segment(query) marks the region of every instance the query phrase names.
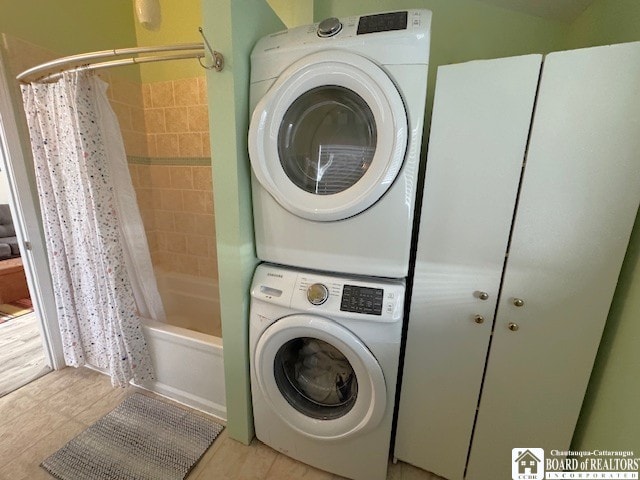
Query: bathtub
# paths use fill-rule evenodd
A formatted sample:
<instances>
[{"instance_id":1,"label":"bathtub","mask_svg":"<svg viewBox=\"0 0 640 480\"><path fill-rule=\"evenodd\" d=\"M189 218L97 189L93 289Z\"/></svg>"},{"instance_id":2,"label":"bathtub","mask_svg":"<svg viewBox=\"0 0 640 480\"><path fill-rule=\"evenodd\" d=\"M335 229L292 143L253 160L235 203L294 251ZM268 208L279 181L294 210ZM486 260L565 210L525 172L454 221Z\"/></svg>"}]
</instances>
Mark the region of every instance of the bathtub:
<instances>
[{"instance_id":1,"label":"bathtub","mask_svg":"<svg viewBox=\"0 0 640 480\"><path fill-rule=\"evenodd\" d=\"M157 379L143 387L191 407L201 410L226 420L226 405L223 360L223 345L221 337L218 289L215 281L193 276L157 270L156 275L158 286L167 314L167 323L145 319L143 328L155 369Z\"/></svg>"}]
</instances>

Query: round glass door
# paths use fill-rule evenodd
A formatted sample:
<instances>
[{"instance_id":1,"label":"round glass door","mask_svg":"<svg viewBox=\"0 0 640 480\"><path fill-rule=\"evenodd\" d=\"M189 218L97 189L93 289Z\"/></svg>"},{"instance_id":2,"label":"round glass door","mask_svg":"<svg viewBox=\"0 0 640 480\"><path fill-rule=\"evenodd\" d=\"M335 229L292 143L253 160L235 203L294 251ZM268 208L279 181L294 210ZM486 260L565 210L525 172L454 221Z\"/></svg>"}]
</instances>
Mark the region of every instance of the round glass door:
<instances>
[{"instance_id":1,"label":"round glass door","mask_svg":"<svg viewBox=\"0 0 640 480\"><path fill-rule=\"evenodd\" d=\"M249 129L249 151L252 168L258 182L281 206L297 216L316 221L337 221L356 215L373 205L389 188L400 171L405 157L408 136L407 117L402 99L395 85L381 68L366 58L345 51L323 51L302 58L283 72L255 107Z\"/></svg>"},{"instance_id":2,"label":"round glass door","mask_svg":"<svg viewBox=\"0 0 640 480\"><path fill-rule=\"evenodd\" d=\"M307 91L294 101L284 115L278 135L278 152L281 164L286 174L293 183L304 191L318 195L330 195L344 191L351 187L365 175L373 159L377 141L375 118L367 103L357 94L351 90L338 86L322 86Z\"/></svg>"},{"instance_id":3,"label":"round glass door","mask_svg":"<svg viewBox=\"0 0 640 480\"><path fill-rule=\"evenodd\" d=\"M358 384L355 372L348 360L340 351L325 341L310 337L291 339L278 349L274 362L274 375L277 386L284 397L291 406L308 417L325 420L341 418L351 410L357 399Z\"/></svg>"},{"instance_id":4,"label":"round glass door","mask_svg":"<svg viewBox=\"0 0 640 480\"><path fill-rule=\"evenodd\" d=\"M278 320L265 330L256 343L251 367L257 384L251 386L258 389L274 414L298 432L315 439L331 440L349 437L376 427L383 418L387 403L387 390L383 372L376 359L363 342L350 331L332 320L314 315L296 314Z\"/></svg>"}]
</instances>

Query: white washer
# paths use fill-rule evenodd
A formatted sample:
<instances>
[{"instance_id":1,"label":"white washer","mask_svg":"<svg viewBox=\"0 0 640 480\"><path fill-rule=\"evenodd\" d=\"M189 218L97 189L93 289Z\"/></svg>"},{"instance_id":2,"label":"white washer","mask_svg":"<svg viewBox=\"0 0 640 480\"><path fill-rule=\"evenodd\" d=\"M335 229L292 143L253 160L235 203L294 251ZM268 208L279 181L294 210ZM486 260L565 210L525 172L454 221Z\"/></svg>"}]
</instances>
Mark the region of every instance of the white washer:
<instances>
[{"instance_id":1,"label":"white washer","mask_svg":"<svg viewBox=\"0 0 640 480\"><path fill-rule=\"evenodd\" d=\"M382 480L386 478L399 356L405 286L403 281L382 280L330 275L263 264L257 267L251 290L250 342L251 385L256 436L264 443L299 461L339 475L358 480Z\"/></svg>"},{"instance_id":2,"label":"white washer","mask_svg":"<svg viewBox=\"0 0 640 480\"><path fill-rule=\"evenodd\" d=\"M431 12L427 10L407 10L396 12L325 20L321 23L276 33L259 40L251 55L251 108L253 112L249 132L249 151L253 173L252 187L257 254L260 259L276 263L320 270L398 278L407 276L425 106L430 37Z\"/></svg>"}]
</instances>

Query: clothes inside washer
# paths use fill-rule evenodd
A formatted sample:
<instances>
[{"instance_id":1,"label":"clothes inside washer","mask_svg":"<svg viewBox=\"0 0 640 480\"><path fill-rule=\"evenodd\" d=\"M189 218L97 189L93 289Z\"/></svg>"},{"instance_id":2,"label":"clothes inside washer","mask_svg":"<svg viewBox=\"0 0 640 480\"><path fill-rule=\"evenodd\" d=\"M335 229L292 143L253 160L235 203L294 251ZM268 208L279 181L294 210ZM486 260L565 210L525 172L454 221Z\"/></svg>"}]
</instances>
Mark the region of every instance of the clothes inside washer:
<instances>
[{"instance_id":1,"label":"clothes inside washer","mask_svg":"<svg viewBox=\"0 0 640 480\"><path fill-rule=\"evenodd\" d=\"M324 341L306 337L303 341L303 347L299 350L297 360L295 364L296 380L299 387L308 398L324 405L337 405L343 403L352 397L354 385L354 372L349 362L339 350Z\"/></svg>"}]
</instances>

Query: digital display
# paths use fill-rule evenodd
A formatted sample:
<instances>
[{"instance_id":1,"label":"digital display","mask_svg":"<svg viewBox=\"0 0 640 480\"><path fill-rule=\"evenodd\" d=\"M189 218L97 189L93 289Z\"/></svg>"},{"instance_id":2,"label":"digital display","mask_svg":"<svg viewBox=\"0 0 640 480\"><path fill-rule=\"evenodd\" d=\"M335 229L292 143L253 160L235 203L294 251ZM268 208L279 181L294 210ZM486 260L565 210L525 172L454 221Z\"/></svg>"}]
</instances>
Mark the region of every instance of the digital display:
<instances>
[{"instance_id":1,"label":"digital display","mask_svg":"<svg viewBox=\"0 0 640 480\"><path fill-rule=\"evenodd\" d=\"M399 12L379 14L360 17L357 30L357 35L388 31L399 30L403 30L407 28L408 16L408 12L404 11L405 12Z\"/></svg>"},{"instance_id":2,"label":"digital display","mask_svg":"<svg viewBox=\"0 0 640 480\"><path fill-rule=\"evenodd\" d=\"M344 285L343 290L340 309L341 311L365 314L378 315L382 315L382 309L384 293L383 289L364 287L349 285Z\"/></svg>"}]
</instances>

